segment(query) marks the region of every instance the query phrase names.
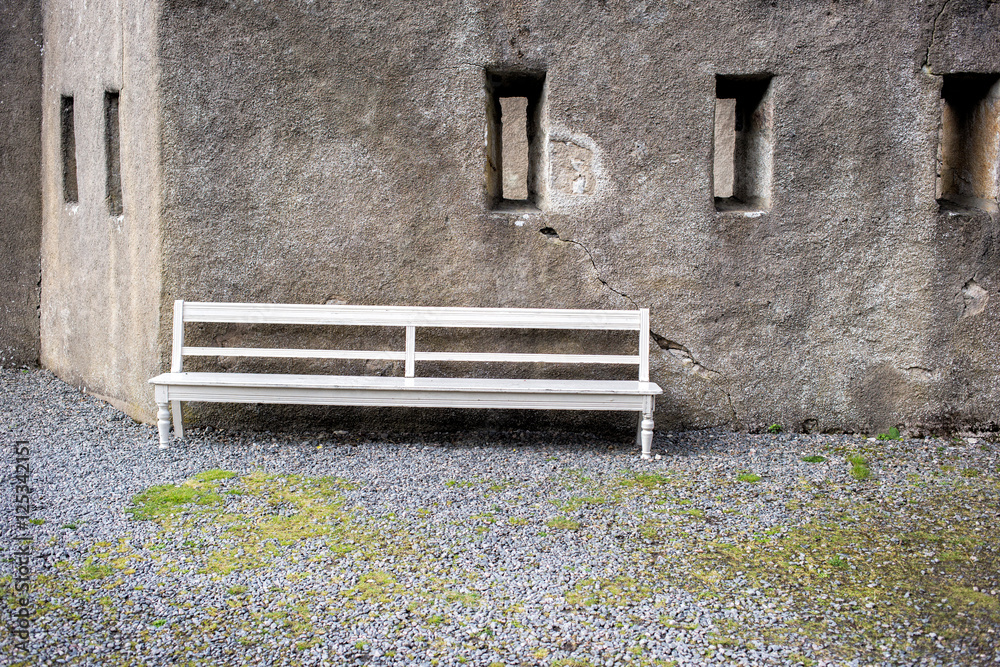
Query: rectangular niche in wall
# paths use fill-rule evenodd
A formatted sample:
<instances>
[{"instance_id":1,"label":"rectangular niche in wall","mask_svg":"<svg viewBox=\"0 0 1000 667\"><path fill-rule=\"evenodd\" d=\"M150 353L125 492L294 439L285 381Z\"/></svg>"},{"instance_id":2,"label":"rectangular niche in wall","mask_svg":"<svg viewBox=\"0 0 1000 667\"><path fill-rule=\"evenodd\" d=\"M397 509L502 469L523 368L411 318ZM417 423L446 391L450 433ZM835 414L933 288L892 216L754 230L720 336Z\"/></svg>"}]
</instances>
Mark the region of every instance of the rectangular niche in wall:
<instances>
[{"instance_id":1,"label":"rectangular niche in wall","mask_svg":"<svg viewBox=\"0 0 1000 667\"><path fill-rule=\"evenodd\" d=\"M766 74L737 76L716 75L716 93L714 139L713 188L716 209L722 211L767 211L770 206L773 157L773 108L770 91L771 76Z\"/></svg>"},{"instance_id":2,"label":"rectangular niche in wall","mask_svg":"<svg viewBox=\"0 0 1000 667\"><path fill-rule=\"evenodd\" d=\"M942 208L979 209L994 212L998 211L998 160L1000 156L1000 74L950 74L943 77L937 187L937 198Z\"/></svg>"},{"instance_id":3,"label":"rectangular niche in wall","mask_svg":"<svg viewBox=\"0 0 1000 667\"><path fill-rule=\"evenodd\" d=\"M60 103L60 125L63 197L65 203L76 203L78 199L77 166L75 144L74 111L74 101L72 96L62 96Z\"/></svg>"},{"instance_id":4,"label":"rectangular niche in wall","mask_svg":"<svg viewBox=\"0 0 1000 667\"><path fill-rule=\"evenodd\" d=\"M105 141L106 175L106 200L109 213L114 216L121 215L123 211L121 181L119 106L119 91L106 91L104 98Z\"/></svg>"},{"instance_id":5,"label":"rectangular niche in wall","mask_svg":"<svg viewBox=\"0 0 1000 667\"><path fill-rule=\"evenodd\" d=\"M544 108L544 91L545 73L539 72L488 70L486 76L487 108L487 146L486 177L487 195L490 208L504 210L538 209L543 192Z\"/></svg>"}]
</instances>

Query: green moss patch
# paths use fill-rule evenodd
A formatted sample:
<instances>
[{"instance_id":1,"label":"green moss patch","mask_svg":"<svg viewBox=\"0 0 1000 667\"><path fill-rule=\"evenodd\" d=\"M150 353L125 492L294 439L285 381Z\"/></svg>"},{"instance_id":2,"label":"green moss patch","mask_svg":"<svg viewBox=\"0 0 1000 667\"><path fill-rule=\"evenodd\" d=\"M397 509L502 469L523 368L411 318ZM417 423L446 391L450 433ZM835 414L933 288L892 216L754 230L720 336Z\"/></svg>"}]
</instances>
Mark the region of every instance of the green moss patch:
<instances>
[{"instance_id":1,"label":"green moss patch","mask_svg":"<svg viewBox=\"0 0 1000 667\"><path fill-rule=\"evenodd\" d=\"M196 474L193 478L194 480L202 482L209 482L227 479L230 479L237 476L235 472L228 471L217 469L212 469Z\"/></svg>"},{"instance_id":2,"label":"green moss patch","mask_svg":"<svg viewBox=\"0 0 1000 667\"><path fill-rule=\"evenodd\" d=\"M656 472L647 473L643 472L628 475L621 478L619 482L622 486L631 487L640 487L644 489L654 489L671 483L671 479L667 474Z\"/></svg>"},{"instance_id":3,"label":"green moss patch","mask_svg":"<svg viewBox=\"0 0 1000 667\"><path fill-rule=\"evenodd\" d=\"M852 454L847 456L847 460L851 465L850 475L855 479L859 481L867 480L871 475L867 460L861 454Z\"/></svg>"},{"instance_id":4,"label":"green moss patch","mask_svg":"<svg viewBox=\"0 0 1000 667\"><path fill-rule=\"evenodd\" d=\"M565 595L566 602L571 605L582 606L611 604L620 606L637 603L647 599L653 595L653 582L640 580L628 575L620 575L612 578L587 578L582 580L569 591Z\"/></svg>"},{"instance_id":5,"label":"green moss patch","mask_svg":"<svg viewBox=\"0 0 1000 667\"><path fill-rule=\"evenodd\" d=\"M180 485L165 484L153 487L133 497L133 506L125 510L137 520L151 520L193 509L200 506L214 508L223 504L220 495L201 484L190 480Z\"/></svg>"},{"instance_id":6,"label":"green moss patch","mask_svg":"<svg viewBox=\"0 0 1000 667\"><path fill-rule=\"evenodd\" d=\"M903 651L929 649L933 644L927 633L940 637L986 638L981 629L1000 626L1000 603L992 591L1000 590L1000 540L984 522L984 516L996 516L1000 507L997 491L949 484L933 489L929 495L899 508L868 501L832 501L812 504L811 519L774 538L716 543L699 554L694 589L724 591L726 581L745 576L779 608L795 609L801 620L789 624L788 632L820 641L827 635L848 634L859 638L855 646L891 646ZM831 651L845 658L851 651L835 648L831 640ZM825 621L836 611L836 627Z\"/></svg>"},{"instance_id":7,"label":"green moss patch","mask_svg":"<svg viewBox=\"0 0 1000 667\"><path fill-rule=\"evenodd\" d=\"M581 526L580 522L564 517L557 517L547 520L545 523L546 526L553 529L573 531L578 530Z\"/></svg>"},{"instance_id":8,"label":"green moss patch","mask_svg":"<svg viewBox=\"0 0 1000 667\"><path fill-rule=\"evenodd\" d=\"M402 589L392 574L379 570L366 572L361 574L357 584L353 587L341 593L345 597L356 600L375 601L387 604L392 601L394 597L400 593Z\"/></svg>"}]
</instances>

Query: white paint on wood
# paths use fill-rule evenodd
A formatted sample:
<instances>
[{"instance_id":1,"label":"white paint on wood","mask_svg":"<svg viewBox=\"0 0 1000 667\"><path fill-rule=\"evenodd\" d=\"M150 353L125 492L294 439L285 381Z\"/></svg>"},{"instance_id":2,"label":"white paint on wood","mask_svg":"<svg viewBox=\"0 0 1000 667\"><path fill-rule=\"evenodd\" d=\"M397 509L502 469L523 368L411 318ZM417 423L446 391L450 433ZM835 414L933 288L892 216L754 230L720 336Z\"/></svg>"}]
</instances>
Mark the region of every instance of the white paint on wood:
<instances>
[{"instance_id":1,"label":"white paint on wood","mask_svg":"<svg viewBox=\"0 0 1000 667\"><path fill-rule=\"evenodd\" d=\"M378 306L294 304L254 304L187 302L184 306L184 322L211 322L362 326L424 326L435 327L594 330L640 330L640 317L637 311L551 309Z\"/></svg>"},{"instance_id":2,"label":"white paint on wood","mask_svg":"<svg viewBox=\"0 0 1000 667\"><path fill-rule=\"evenodd\" d=\"M442 388L424 389L408 386L409 378L398 378L402 381L397 388L375 390L364 387L303 387L289 386L195 385L179 384L170 386L171 396L186 401L360 406L386 406L464 408L642 411L643 395L604 393L593 390L581 393L535 392L496 388L492 391L447 390Z\"/></svg>"},{"instance_id":3,"label":"white paint on wood","mask_svg":"<svg viewBox=\"0 0 1000 667\"><path fill-rule=\"evenodd\" d=\"M181 404L180 400L171 400L171 410L173 417L173 425L176 438L184 439L184 432L181 409Z\"/></svg>"},{"instance_id":4,"label":"white paint on wood","mask_svg":"<svg viewBox=\"0 0 1000 667\"><path fill-rule=\"evenodd\" d=\"M404 376L412 379L415 375L415 326L406 326L405 335L405 367Z\"/></svg>"},{"instance_id":5,"label":"white paint on wood","mask_svg":"<svg viewBox=\"0 0 1000 667\"><path fill-rule=\"evenodd\" d=\"M641 415L636 438L644 458L649 458L652 435L654 397L662 392L659 386L649 381L649 310L617 311L428 307L202 303L175 301L171 371L149 380L155 387L161 448L168 442L171 405L177 437L183 437L180 401L187 401L331 405L636 411ZM473 352L416 352L416 327L436 327L639 331L639 353L635 355ZM185 322L260 323L405 327L405 350L339 350L280 348L243 348L183 346ZM404 377L307 375L271 373L182 372L182 356L205 356L404 360ZM607 380L490 379L457 377L439 378L416 378L416 361L501 362L638 365L638 381Z\"/></svg>"},{"instance_id":6,"label":"white paint on wood","mask_svg":"<svg viewBox=\"0 0 1000 667\"><path fill-rule=\"evenodd\" d=\"M326 389L356 388L367 390L393 390L407 387L427 391L448 391L455 390L473 392L514 391L537 393L596 393L647 396L663 392L655 383L630 380L577 380L444 377L350 376L295 374L207 372L164 373L150 380L152 384L170 387L183 386L204 386L280 387Z\"/></svg>"},{"instance_id":7,"label":"white paint on wood","mask_svg":"<svg viewBox=\"0 0 1000 667\"><path fill-rule=\"evenodd\" d=\"M639 349L639 380L648 382L649 378L649 309L640 309Z\"/></svg>"},{"instance_id":8,"label":"white paint on wood","mask_svg":"<svg viewBox=\"0 0 1000 667\"><path fill-rule=\"evenodd\" d=\"M183 355L188 356L253 357L268 358L300 358L333 359L394 360L405 360L405 352L370 350L337 350L293 348L284 349L276 348L203 347L183 347Z\"/></svg>"},{"instance_id":9,"label":"white paint on wood","mask_svg":"<svg viewBox=\"0 0 1000 667\"><path fill-rule=\"evenodd\" d=\"M508 362L587 364L640 365L640 355L602 355L543 353L484 353L462 352L414 352L413 359L419 361ZM348 350L257 348L213 347L192 347L184 346L183 356L227 357L346 359L381 360L407 360L407 352L368 350Z\"/></svg>"},{"instance_id":10,"label":"white paint on wood","mask_svg":"<svg viewBox=\"0 0 1000 667\"><path fill-rule=\"evenodd\" d=\"M183 316L184 304L183 300L176 300L174 304L174 315L172 336L173 336L172 346L171 367L171 372L182 372L182 351L184 340L184 330L183 326L185 321Z\"/></svg>"},{"instance_id":11,"label":"white paint on wood","mask_svg":"<svg viewBox=\"0 0 1000 667\"><path fill-rule=\"evenodd\" d=\"M168 443L170 424L170 413L167 402L158 402L157 422L160 445L160 449L165 449Z\"/></svg>"},{"instance_id":12,"label":"white paint on wood","mask_svg":"<svg viewBox=\"0 0 1000 667\"><path fill-rule=\"evenodd\" d=\"M641 359L636 355L607 355L524 353L483 353L461 352L416 352L416 361L453 361L476 362L516 362L576 364L638 365Z\"/></svg>"}]
</instances>

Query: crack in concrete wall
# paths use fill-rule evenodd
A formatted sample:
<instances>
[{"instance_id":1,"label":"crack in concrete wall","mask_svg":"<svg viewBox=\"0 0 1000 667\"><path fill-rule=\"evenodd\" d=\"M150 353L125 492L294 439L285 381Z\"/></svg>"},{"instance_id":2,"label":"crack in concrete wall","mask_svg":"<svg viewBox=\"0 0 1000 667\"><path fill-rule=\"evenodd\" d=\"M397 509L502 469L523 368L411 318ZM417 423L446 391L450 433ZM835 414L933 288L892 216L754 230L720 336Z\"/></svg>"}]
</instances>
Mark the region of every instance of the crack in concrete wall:
<instances>
[{"instance_id":1,"label":"crack in concrete wall","mask_svg":"<svg viewBox=\"0 0 1000 667\"><path fill-rule=\"evenodd\" d=\"M640 307L633 298L610 285L603 277L597 265L592 252L586 245L578 241L571 239L562 239L556 230L550 227L544 227L538 230L542 234L556 241L573 244L581 248L585 253L594 269L596 277L606 288L625 299L635 308Z\"/></svg>"},{"instance_id":2,"label":"crack in concrete wall","mask_svg":"<svg viewBox=\"0 0 1000 667\"><path fill-rule=\"evenodd\" d=\"M969 279L961 289L960 294L962 301L962 311L958 319L962 319L980 314L984 310L989 299L989 295L987 291L977 284L974 279Z\"/></svg>"},{"instance_id":3,"label":"crack in concrete wall","mask_svg":"<svg viewBox=\"0 0 1000 667\"><path fill-rule=\"evenodd\" d=\"M929 73L933 75L933 71L930 65L930 53L933 46L936 34L938 20L939 20L947 8L951 0L945 0L937 14L936 14L932 23L932 27L930 37L925 52L924 60L922 64L922 68Z\"/></svg>"},{"instance_id":4,"label":"crack in concrete wall","mask_svg":"<svg viewBox=\"0 0 1000 667\"><path fill-rule=\"evenodd\" d=\"M931 381L934 375L934 369L921 366L911 366L904 368L905 372L909 374L918 380L923 382L927 382Z\"/></svg>"},{"instance_id":5,"label":"crack in concrete wall","mask_svg":"<svg viewBox=\"0 0 1000 667\"><path fill-rule=\"evenodd\" d=\"M732 415L733 428L740 429L740 419L732 398L731 390L728 385L729 381L724 374L701 364L687 347L677 342L667 338L651 330L650 335L661 351L661 356L681 364L690 374L707 381L726 396L727 404Z\"/></svg>"},{"instance_id":6,"label":"crack in concrete wall","mask_svg":"<svg viewBox=\"0 0 1000 667\"><path fill-rule=\"evenodd\" d=\"M696 360L693 354L686 346L665 337L651 330L650 335L661 351L661 357L682 365L691 375L708 382L725 396L727 405L732 416L732 427L740 430L740 419L733 400L728 380L723 373L707 367ZM609 284L602 276L591 251L585 244L572 239L563 239L556 230L550 227L543 227L538 231L554 241L573 244L580 247L587 255L598 279L604 287L627 300L634 308L642 308L633 298Z\"/></svg>"}]
</instances>

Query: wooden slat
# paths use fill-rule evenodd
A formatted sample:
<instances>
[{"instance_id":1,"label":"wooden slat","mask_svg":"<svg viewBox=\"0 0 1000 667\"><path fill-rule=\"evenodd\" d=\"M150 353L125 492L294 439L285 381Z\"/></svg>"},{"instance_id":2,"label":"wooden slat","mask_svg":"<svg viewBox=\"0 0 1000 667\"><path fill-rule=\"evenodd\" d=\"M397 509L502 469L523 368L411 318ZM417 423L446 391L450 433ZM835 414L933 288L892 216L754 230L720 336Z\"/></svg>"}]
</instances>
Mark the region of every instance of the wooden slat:
<instances>
[{"instance_id":1,"label":"wooden slat","mask_svg":"<svg viewBox=\"0 0 1000 667\"><path fill-rule=\"evenodd\" d=\"M184 339L184 304L183 300L175 300L173 314L171 372L182 372L182 351Z\"/></svg>"},{"instance_id":2,"label":"wooden slat","mask_svg":"<svg viewBox=\"0 0 1000 667\"><path fill-rule=\"evenodd\" d=\"M628 365L636 365L640 363L640 357L636 355L603 355L569 354L519 353L484 353L462 352L417 352L414 357L418 361L449 361L472 362L517 362L550 363L605 364Z\"/></svg>"},{"instance_id":3,"label":"wooden slat","mask_svg":"<svg viewBox=\"0 0 1000 667\"><path fill-rule=\"evenodd\" d=\"M184 435L184 430L181 409L181 402L178 400L174 400L170 402L171 404L171 409L174 427L175 437L183 439Z\"/></svg>"},{"instance_id":4,"label":"wooden slat","mask_svg":"<svg viewBox=\"0 0 1000 667\"><path fill-rule=\"evenodd\" d=\"M641 323L639 331L639 354L640 358L639 367L639 381L645 382L649 382L649 309L640 309Z\"/></svg>"},{"instance_id":5,"label":"wooden slat","mask_svg":"<svg viewBox=\"0 0 1000 667\"><path fill-rule=\"evenodd\" d=\"M640 364L640 357L636 355L599 355L577 354L441 352L414 352L414 361L506 362L559 363L635 365ZM260 357L265 358L365 359L406 360L406 353L395 351L306 349L216 347L203 347L187 346L182 348L184 356Z\"/></svg>"},{"instance_id":6,"label":"wooden slat","mask_svg":"<svg viewBox=\"0 0 1000 667\"><path fill-rule=\"evenodd\" d=\"M623 330L638 331L641 326L639 311L548 309L527 309L382 306L322 305L298 304L251 304L188 302L184 304L184 320L190 322L214 322L373 326L414 326L433 327L608 330Z\"/></svg>"},{"instance_id":7,"label":"wooden slat","mask_svg":"<svg viewBox=\"0 0 1000 667\"><path fill-rule=\"evenodd\" d=\"M405 356L404 352L392 351L358 350L296 349L217 347L183 347L183 354L187 356L261 357L280 358L352 359L404 360Z\"/></svg>"},{"instance_id":8,"label":"wooden slat","mask_svg":"<svg viewBox=\"0 0 1000 667\"><path fill-rule=\"evenodd\" d=\"M661 394L661 389L655 383L644 383L631 380L581 380L482 378L405 378L397 376L339 376L294 374L207 372L164 373L148 381L154 385L187 386L287 387L305 387L322 389L341 388L354 388L374 390L391 389L405 389L435 391L467 391L479 393L506 391L537 393L605 393L629 395L646 395Z\"/></svg>"},{"instance_id":9,"label":"wooden slat","mask_svg":"<svg viewBox=\"0 0 1000 667\"><path fill-rule=\"evenodd\" d=\"M414 361L498 362L507 363L519 362L540 363L587 364L640 365L640 357L636 355L599 355L577 354L444 352L414 352ZM349 350L216 347L203 347L187 346L182 348L184 356L204 356L280 358L351 359L373 359L406 361L406 353L394 351Z\"/></svg>"},{"instance_id":10,"label":"wooden slat","mask_svg":"<svg viewBox=\"0 0 1000 667\"><path fill-rule=\"evenodd\" d=\"M405 363L404 376L412 379L415 375L415 326L407 326L405 332Z\"/></svg>"},{"instance_id":11,"label":"wooden slat","mask_svg":"<svg viewBox=\"0 0 1000 667\"><path fill-rule=\"evenodd\" d=\"M491 390L479 392L436 390L415 390L406 385L399 388L386 390L353 389L304 388L269 385L258 388L219 385L215 386L172 385L168 388L171 396L187 401L259 403L322 405L463 408L481 409L487 408L522 409L636 411L641 410L646 397L642 395L596 392L521 392L505 390Z\"/></svg>"}]
</instances>

